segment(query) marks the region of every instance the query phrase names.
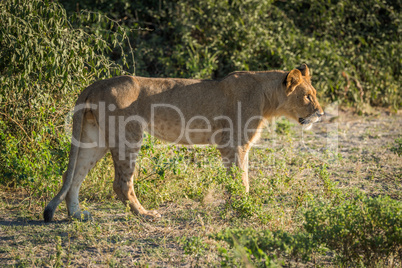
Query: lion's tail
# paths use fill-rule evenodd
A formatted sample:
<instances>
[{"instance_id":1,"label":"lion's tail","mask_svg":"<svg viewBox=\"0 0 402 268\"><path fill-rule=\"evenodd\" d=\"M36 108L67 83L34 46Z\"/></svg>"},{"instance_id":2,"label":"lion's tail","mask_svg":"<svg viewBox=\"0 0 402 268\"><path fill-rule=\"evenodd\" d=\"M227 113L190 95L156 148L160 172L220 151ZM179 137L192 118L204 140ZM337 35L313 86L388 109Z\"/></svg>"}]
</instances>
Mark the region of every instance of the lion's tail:
<instances>
[{"instance_id":1,"label":"lion's tail","mask_svg":"<svg viewBox=\"0 0 402 268\"><path fill-rule=\"evenodd\" d=\"M60 191L49 203L46 207L44 211L44 221L49 223L52 219L55 211L58 206L65 198L72 184L73 179L77 160L79 151L79 144L81 137L82 127L85 110L86 101L88 94L88 90L84 90L78 99L76 104L74 113L73 118L73 126L71 148L69 156L69 162L67 171L66 176L64 180L63 185Z\"/></svg>"}]
</instances>

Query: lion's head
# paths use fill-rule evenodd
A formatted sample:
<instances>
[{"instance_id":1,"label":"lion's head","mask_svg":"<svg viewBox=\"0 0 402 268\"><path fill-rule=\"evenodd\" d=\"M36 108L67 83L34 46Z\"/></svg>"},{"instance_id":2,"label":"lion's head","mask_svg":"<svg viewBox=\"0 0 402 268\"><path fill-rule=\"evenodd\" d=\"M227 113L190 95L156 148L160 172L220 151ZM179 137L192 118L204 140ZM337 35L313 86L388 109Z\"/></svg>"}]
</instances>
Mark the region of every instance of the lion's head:
<instances>
[{"instance_id":1,"label":"lion's head","mask_svg":"<svg viewBox=\"0 0 402 268\"><path fill-rule=\"evenodd\" d=\"M315 88L311 85L309 69L305 63L302 66L289 72L284 82L286 98L286 100L283 106L285 109L288 117L295 119L307 129L311 128L312 124L320 120L320 117L324 115L324 113L317 99Z\"/></svg>"}]
</instances>

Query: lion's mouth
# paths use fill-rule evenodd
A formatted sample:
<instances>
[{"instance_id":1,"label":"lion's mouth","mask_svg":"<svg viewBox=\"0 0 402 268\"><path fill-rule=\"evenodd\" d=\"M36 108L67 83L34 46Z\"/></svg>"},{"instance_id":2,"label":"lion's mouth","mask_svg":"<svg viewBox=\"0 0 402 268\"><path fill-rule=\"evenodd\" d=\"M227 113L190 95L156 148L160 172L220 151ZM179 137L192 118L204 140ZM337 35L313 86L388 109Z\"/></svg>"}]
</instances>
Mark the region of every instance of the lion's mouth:
<instances>
[{"instance_id":1,"label":"lion's mouth","mask_svg":"<svg viewBox=\"0 0 402 268\"><path fill-rule=\"evenodd\" d=\"M299 123L302 124L302 125L311 123L311 120L310 120L306 118L299 118Z\"/></svg>"},{"instance_id":2,"label":"lion's mouth","mask_svg":"<svg viewBox=\"0 0 402 268\"><path fill-rule=\"evenodd\" d=\"M307 130L311 129L313 124L321 120L320 119L318 116L313 115L306 118L299 118L299 123L303 126L303 130Z\"/></svg>"},{"instance_id":3,"label":"lion's mouth","mask_svg":"<svg viewBox=\"0 0 402 268\"><path fill-rule=\"evenodd\" d=\"M320 116L315 115L317 114L312 114L314 115L311 115L305 118L301 118L301 117L298 119L299 123L303 125L312 124L320 121Z\"/></svg>"},{"instance_id":4,"label":"lion's mouth","mask_svg":"<svg viewBox=\"0 0 402 268\"><path fill-rule=\"evenodd\" d=\"M299 118L299 122L302 126L303 130L307 130L311 129L311 128L313 124L314 123L310 122L312 121L306 118Z\"/></svg>"}]
</instances>

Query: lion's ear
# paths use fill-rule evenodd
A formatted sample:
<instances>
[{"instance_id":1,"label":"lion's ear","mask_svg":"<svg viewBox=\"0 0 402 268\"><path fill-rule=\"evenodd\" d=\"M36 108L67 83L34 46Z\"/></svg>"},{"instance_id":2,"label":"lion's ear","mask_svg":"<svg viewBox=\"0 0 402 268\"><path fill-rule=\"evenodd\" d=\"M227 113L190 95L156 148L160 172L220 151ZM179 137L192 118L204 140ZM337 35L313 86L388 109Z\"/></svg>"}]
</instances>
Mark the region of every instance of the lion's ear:
<instances>
[{"instance_id":1,"label":"lion's ear","mask_svg":"<svg viewBox=\"0 0 402 268\"><path fill-rule=\"evenodd\" d=\"M310 76L309 68L308 68L307 64L303 64L301 65L297 68L300 72L301 72L302 76Z\"/></svg>"},{"instance_id":2,"label":"lion's ear","mask_svg":"<svg viewBox=\"0 0 402 268\"><path fill-rule=\"evenodd\" d=\"M301 66L297 68L301 73L303 77L304 75L305 80L307 80L310 84L310 72L308 67L307 64L301 64L303 65L299 65Z\"/></svg>"},{"instance_id":3,"label":"lion's ear","mask_svg":"<svg viewBox=\"0 0 402 268\"><path fill-rule=\"evenodd\" d=\"M295 70L290 71L287 76L286 79L286 95L289 96L298 85L301 84L302 80L302 76L301 72L297 69L293 69Z\"/></svg>"}]
</instances>

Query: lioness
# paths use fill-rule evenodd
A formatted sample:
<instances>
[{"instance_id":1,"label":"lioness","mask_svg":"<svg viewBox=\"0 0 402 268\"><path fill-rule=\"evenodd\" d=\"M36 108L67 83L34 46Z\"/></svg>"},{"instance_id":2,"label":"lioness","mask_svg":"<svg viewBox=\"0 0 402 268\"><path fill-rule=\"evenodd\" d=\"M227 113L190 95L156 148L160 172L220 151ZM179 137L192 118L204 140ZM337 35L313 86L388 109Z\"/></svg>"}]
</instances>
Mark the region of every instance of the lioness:
<instances>
[{"instance_id":1,"label":"lioness","mask_svg":"<svg viewBox=\"0 0 402 268\"><path fill-rule=\"evenodd\" d=\"M79 205L78 195L81 184L89 171L107 151L111 151L115 169L114 191L123 203L127 202L134 213L153 218L161 217L158 212L145 210L136 197L133 186L133 179L135 160L139 152L144 130L165 141L183 144L215 144L220 152L225 166L229 169L235 164L242 172L242 180L247 192L249 190L248 175L248 153L253 141L258 137L259 130L263 127L263 121L270 117L283 115L296 120L301 124L308 126L317 121L323 112L316 98L316 91L311 84L308 66L304 64L298 68L291 71L234 72L220 80L173 79L167 78L149 78L130 76L122 76L96 82L85 89L78 98L74 111L72 140L68 168L63 177L63 185L59 193L50 202L43 213L45 222L51 221L58 205L65 199L69 216L81 219L91 217L87 211L81 212Z\"/></svg>"}]
</instances>

